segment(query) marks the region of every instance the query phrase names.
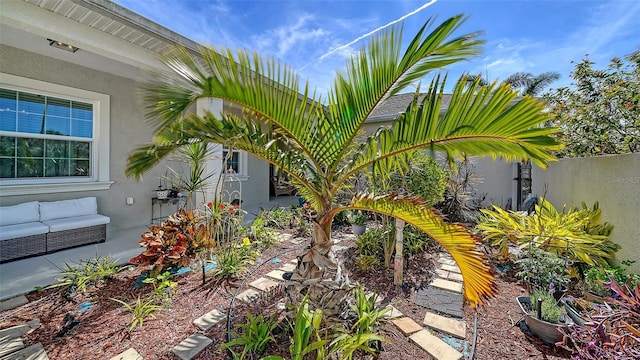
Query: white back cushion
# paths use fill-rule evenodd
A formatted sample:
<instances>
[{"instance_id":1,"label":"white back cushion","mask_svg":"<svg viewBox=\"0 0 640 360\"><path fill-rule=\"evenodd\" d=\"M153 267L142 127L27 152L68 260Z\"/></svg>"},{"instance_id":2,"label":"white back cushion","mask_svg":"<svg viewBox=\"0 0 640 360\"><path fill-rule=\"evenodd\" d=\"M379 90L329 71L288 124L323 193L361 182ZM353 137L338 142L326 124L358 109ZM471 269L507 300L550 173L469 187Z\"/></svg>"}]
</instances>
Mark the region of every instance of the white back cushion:
<instances>
[{"instance_id":1,"label":"white back cushion","mask_svg":"<svg viewBox=\"0 0 640 360\"><path fill-rule=\"evenodd\" d=\"M97 201L95 197L86 197L77 199L48 202L40 202L40 221L44 221L63 218L97 214Z\"/></svg>"},{"instance_id":2,"label":"white back cushion","mask_svg":"<svg viewBox=\"0 0 640 360\"><path fill-rule=\"evenodd\" d=\"M10 206L4 206L0 207L0 226L26 223L39 221L39 216L38 201L33 201L29 202Z\"/></svg>"}]
</instances>

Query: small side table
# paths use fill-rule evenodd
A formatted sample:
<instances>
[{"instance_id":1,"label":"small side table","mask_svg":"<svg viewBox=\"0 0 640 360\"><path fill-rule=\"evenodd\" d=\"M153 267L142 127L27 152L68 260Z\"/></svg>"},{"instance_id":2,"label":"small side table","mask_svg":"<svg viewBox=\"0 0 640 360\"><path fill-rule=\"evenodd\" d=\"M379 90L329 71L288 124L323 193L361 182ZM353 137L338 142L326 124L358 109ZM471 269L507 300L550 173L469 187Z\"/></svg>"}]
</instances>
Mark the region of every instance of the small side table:
<instances>
[{"instance_id":1,"label":"small side table","mask_svg":"<svg viewBox=\"0 0 640 360\"><path fill-rule=\"evenodd\" d=\"M159 199L156 197L152 197L151 222L153 224L157 224L168 217L163 211L163 208L168 208L174 210L171 214L178 212L179 209L185 205L186 197L170 197L163 199Z\"/></svg>"}]
</instances>

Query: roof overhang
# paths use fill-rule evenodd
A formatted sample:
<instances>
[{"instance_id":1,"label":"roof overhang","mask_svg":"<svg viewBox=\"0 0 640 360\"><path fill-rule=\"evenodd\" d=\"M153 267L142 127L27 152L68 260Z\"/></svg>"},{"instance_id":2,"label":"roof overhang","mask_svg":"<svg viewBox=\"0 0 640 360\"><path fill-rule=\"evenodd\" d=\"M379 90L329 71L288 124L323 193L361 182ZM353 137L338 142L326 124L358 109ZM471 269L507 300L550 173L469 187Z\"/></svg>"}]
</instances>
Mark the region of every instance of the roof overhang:
<instances>
[{"instance_id":1,"label":"roof overhang","mask_svg":"<svg viewBox=\"0 0 640 360\"><path fill-rule=\"evenodd\" d=\"M0 2L0 42L6 45L106 72L135 79L142 79L144 69L166 72L166 67L159 59L159 55L166 54L175 43L197 52L197 43L112 2L103 0L14 0ZM49 46L47 39L54 39L77 47L81 49L75 53L68 52Z\"/></svg>"}]
</instances>

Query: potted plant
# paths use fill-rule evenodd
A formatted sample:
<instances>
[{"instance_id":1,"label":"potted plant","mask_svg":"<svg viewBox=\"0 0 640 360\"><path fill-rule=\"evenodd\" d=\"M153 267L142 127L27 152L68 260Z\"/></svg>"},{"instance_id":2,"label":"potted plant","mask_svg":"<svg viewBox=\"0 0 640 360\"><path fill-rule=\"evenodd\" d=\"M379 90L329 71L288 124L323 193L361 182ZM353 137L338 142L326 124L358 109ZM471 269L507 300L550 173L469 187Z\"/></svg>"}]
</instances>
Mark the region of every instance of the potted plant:
<instances>
[{"instance_id":1,"label":"potted plant","mask_svg":"<svg viewBox=\"0 0 640 360\"><path fill-rule=\"evenodd\" d=\"M365 212L358 210L347 213L347 218L348 222L352 225L352 230L353 234L358 235L362 235L366 230L366 224L367 216Z\"/></svg>"},{"instance_id":2,"label":"potted plant","mask_svg":"<svg viewBox=\"0 0 640 360\"><path fill-rule=\"evenodd\" d=\"M571 318L566 314L564 306L559 306L554 297L549 291L537 290L530 296L521 296L516 299L524 315L524 319L527 326L531 332L546 343L553 344L562 340L563 335L558 328L563 328L567 330L569 325L573 324Z\"/></svg>"},{"instance_id":3,"label":"potted plant","mask_svg":"<svg viewBox=\"0 0 640 360\"><path fill-rule=\"evenodd\" d=\"M515 262L517 270L516 275L524 281L528 288L529 292L540 290L547 291L552 288L552 293L558 301L566 289L570 280L569 271L569 261L561 258L554 254L535 247L531 247L525 251L521 251L518 256L518 260Z\"/></svg>"}]
</instances>

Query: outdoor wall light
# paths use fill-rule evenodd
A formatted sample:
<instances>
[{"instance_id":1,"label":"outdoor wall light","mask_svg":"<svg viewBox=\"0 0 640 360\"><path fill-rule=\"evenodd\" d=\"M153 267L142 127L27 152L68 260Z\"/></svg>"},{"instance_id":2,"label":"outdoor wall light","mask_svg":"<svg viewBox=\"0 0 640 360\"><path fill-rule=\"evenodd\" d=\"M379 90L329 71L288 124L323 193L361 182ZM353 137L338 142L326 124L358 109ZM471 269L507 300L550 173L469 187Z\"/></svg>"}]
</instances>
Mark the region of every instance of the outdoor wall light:
<instances>
[{"instance_id":1,"label":"outdoor wall light","mask_svg":"<svg viewBox=\"0 0 640 360\"><path fill-rule=\"evenodd\" d=\"M53 47L65 50L74 53L80 48L61 42L56 40L48 39L46 40L49 41L49 45Z\"/></svg>"}]
</instances>

